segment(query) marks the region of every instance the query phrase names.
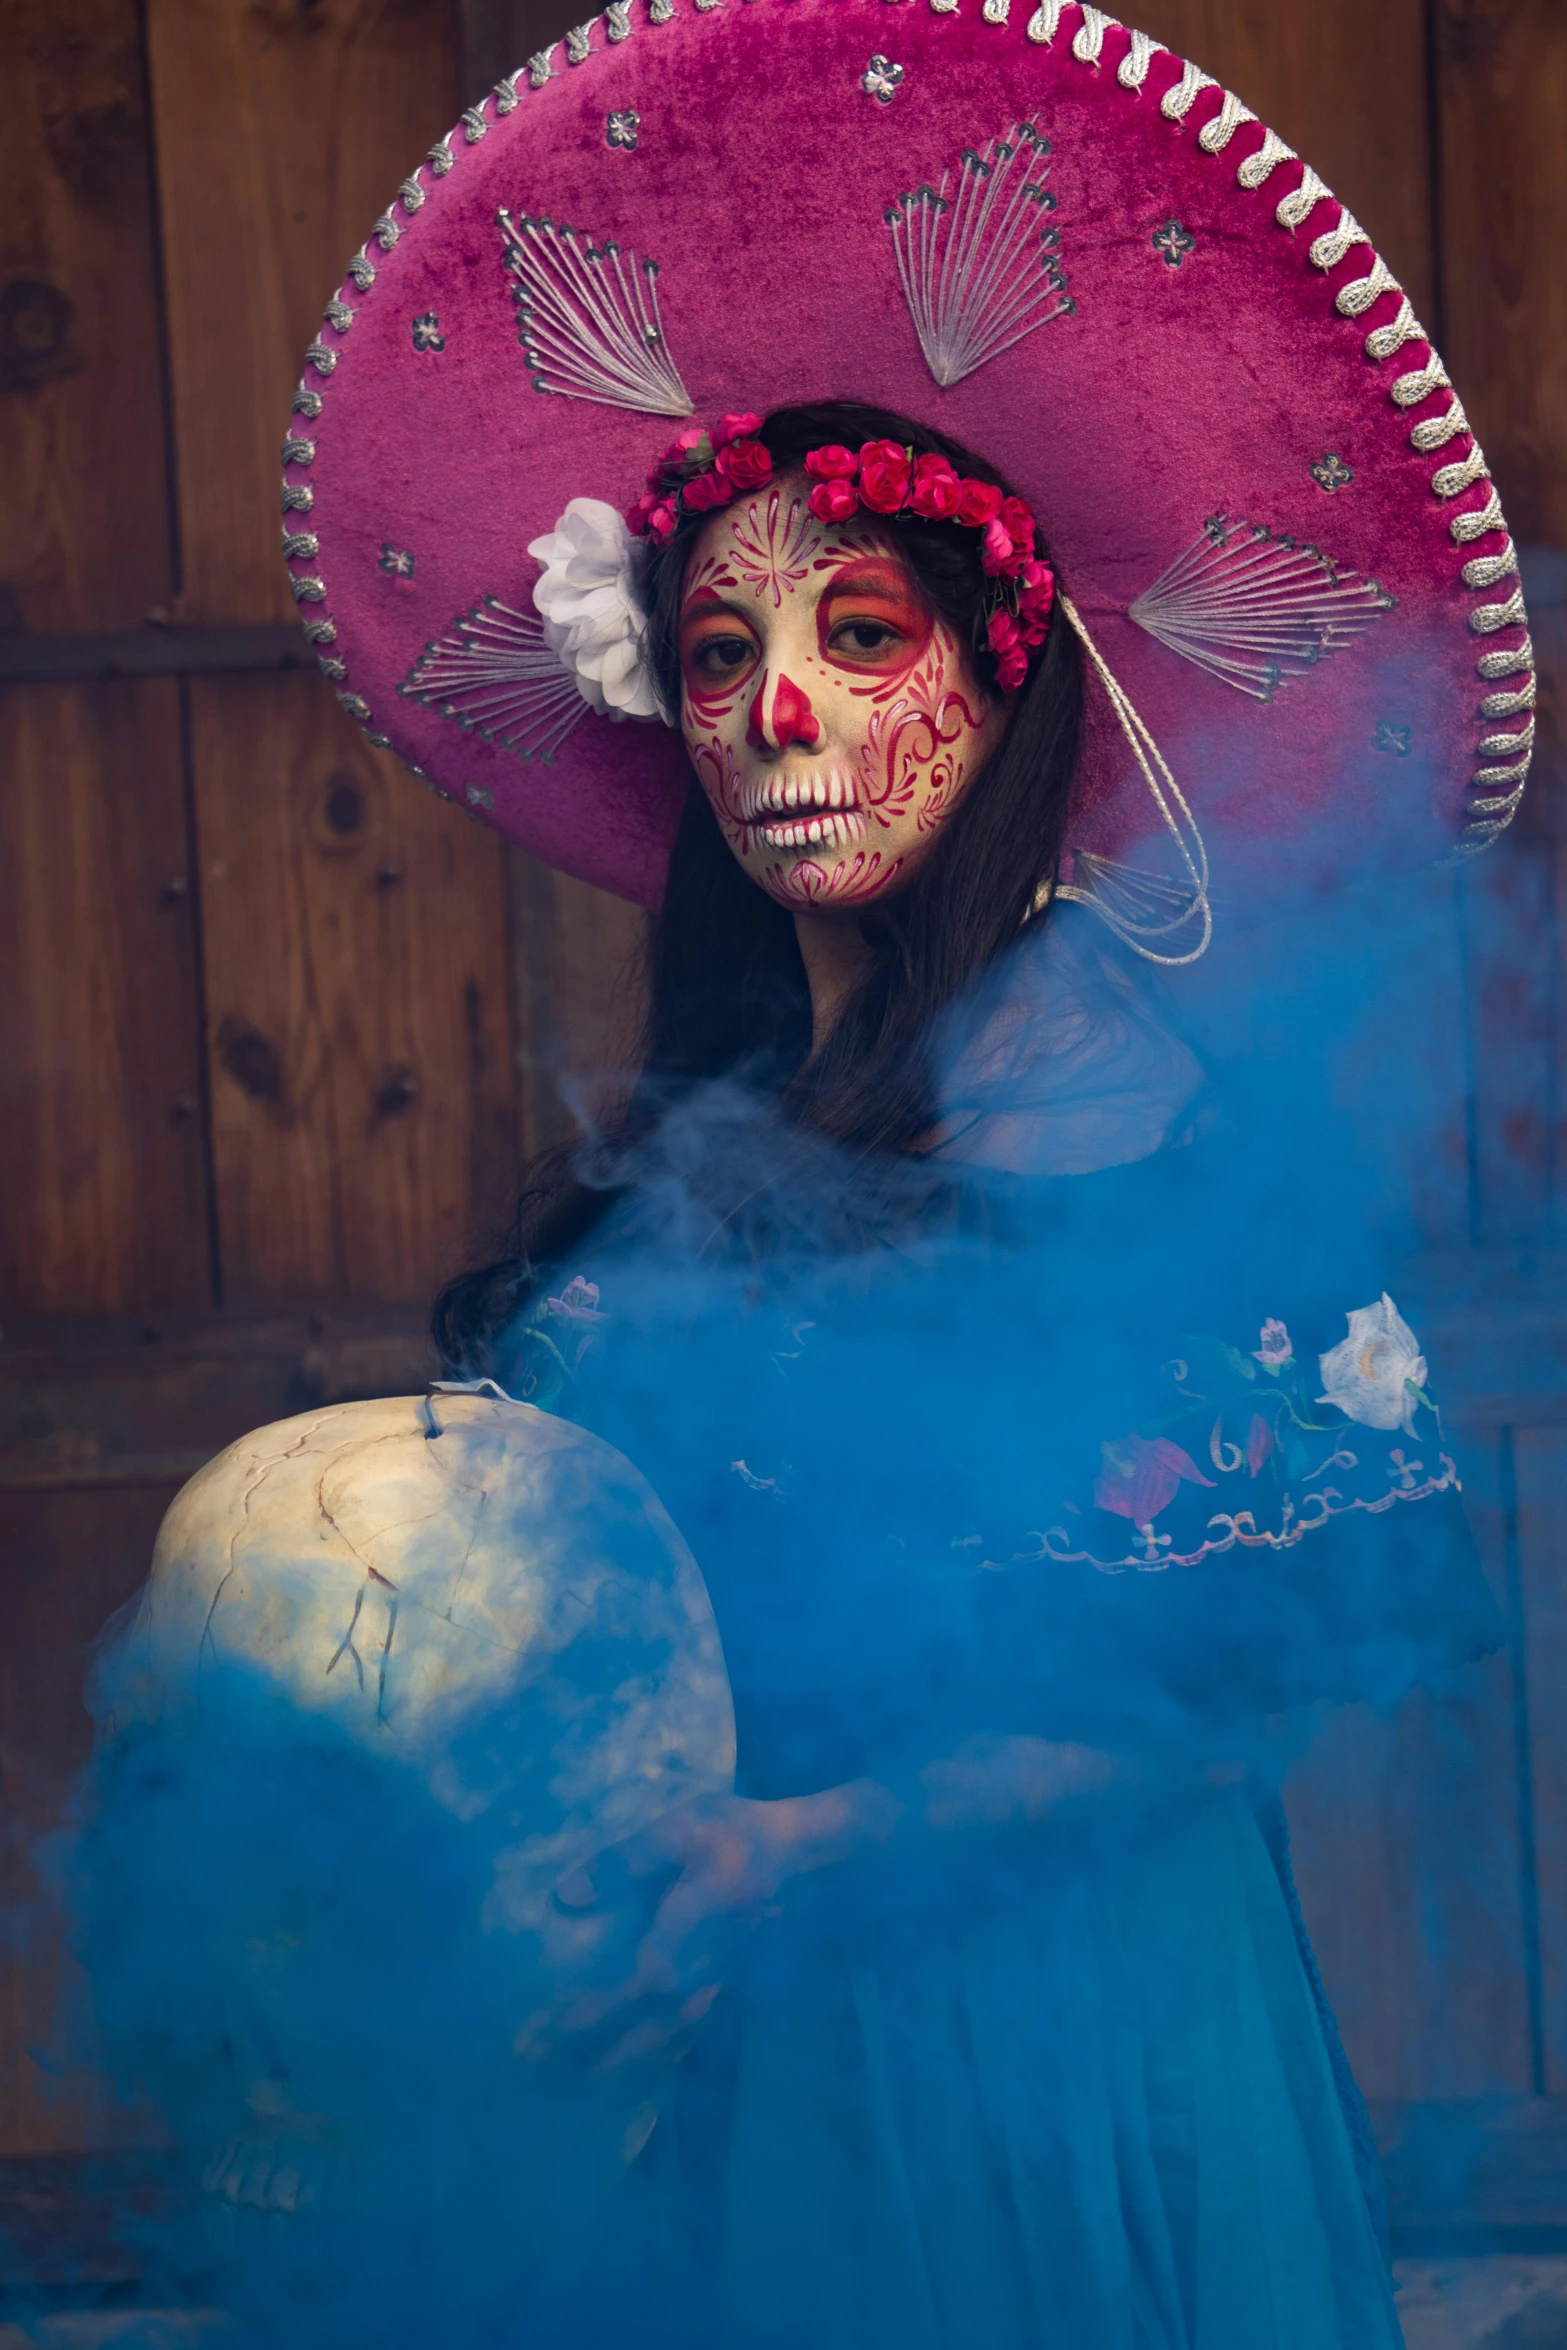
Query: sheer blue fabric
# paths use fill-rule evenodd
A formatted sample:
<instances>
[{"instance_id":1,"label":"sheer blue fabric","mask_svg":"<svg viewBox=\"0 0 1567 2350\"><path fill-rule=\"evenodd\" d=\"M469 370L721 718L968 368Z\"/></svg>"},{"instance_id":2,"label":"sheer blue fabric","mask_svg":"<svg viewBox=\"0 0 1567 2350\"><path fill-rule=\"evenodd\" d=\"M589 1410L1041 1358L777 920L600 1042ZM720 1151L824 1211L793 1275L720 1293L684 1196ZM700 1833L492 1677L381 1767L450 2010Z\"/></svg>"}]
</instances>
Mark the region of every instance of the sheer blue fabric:
<instances>
[{"instance_id":1,"label":"sheer blue fabric","mask_svg":"<svg viewBox=\"0 0 1567 2350\"><path fill-rule=\"evenodd\" d=\"M639 2339L777 2350L807 2342L872 2350L1388 2350L1400 2340L1384 2255L1365 2197L1318 2013L1274 1865L1243 1793L1208 1791L1178 1802L1104 1803L1088 1818L992 1847L906 1909L895 1884L818 1885L757 1932L724 2001L675 2080L611 2228L624 2330L599 2310L605 2339Z\"/></svg>"}]
</instances>

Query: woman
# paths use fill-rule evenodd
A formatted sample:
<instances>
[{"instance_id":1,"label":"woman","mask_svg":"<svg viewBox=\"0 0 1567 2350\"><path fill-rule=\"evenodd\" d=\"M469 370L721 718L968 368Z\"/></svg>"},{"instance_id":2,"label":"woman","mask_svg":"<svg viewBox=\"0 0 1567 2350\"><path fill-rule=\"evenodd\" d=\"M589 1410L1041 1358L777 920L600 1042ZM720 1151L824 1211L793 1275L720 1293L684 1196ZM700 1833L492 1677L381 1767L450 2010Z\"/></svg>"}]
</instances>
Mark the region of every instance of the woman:
<instances>
[{"instance_id":1,"label":"woman","mask_svg":"<svg viewBox=\"0 0 1567 2350\"><path fill-rule=\"evenodd\" d=\"M1367 2136L1292 1908L1261 1717L1326 1694L1396 1695L1415 1671L1488 1636L1453 1494L1417 1532L1324 1525L1301 1567L1281 1547L1264 1593L1203 1557L1226 1458L1257 1502L1258 1443L1301 1446L1335 1414L1256 1414L1258 1374L1238 1380L1237 1445L1210 1427L1219 1384L1189 1364L1150 1427L1196 1426L1193 1451L1092 1418L1154 1391L1156 1365L1218 1314L1253 1321L1275 1407L1289 1338L1223 1262L1222 1236L1261 1169L1236 1165L1234 1124L1116 965L1038 917L1073 770L1081 687L1074 639L1049 625L1043 549L1017 557L1043 626L1006 683L984 527L998 512L1031 538L1023 503L973 456L897 415L837 404L734 419L668 456L677 512L645 576L650 667L661 706L678 710L694 778L654 935L648 1060L628 1109L566 1196L533 1201L528 1253L452 1286L436 1318L449 1361L598 1426L647 1470L704 1565L736 1701L741 1795L688 1803L556 1890L570 1909L634 1917L645 1930L622 1979L570 1990L534 2031L580 2037L601 2064L660 2039L686 2053L627 2186L628 2294L677 2340L1084 2341L1396 2340L1365 2195ZM1106 1586L1075 1545L1024 1531L1073 1455L1093 1563L1122 1570L1180 1542L1189 1588ZM1272 1304L1311 1296L1310 1232L1278 1208L1249 1222ZM775 600L745 582L760 495L777 502L797 557ZM563 1391L552 1345L571 1289L615 1308ZM572 514L537 546L547 616L581 593ZM767 488L724 496L726 451ZM1152 1472L1159 1526L1127 1497ZM1210 2200L1224 2213L1211 2252L1197 2210Z\"/></svg>"},{"instance_id":2,"label":"woman","mask_svg":"<svg viewBox=\"0 0 1567 2350\"><path fill-rule=\"evenodd\" d=\"M375 1519L346 1630L308 1694L280 1604L226 1632L238 1542L269 1537L260 1470L206 1527L175 1512L141 1628L164 1721L184 1622L202 1675L224 1641L306 1711L355 1684L382 1738L455 1610L483 1509L434 1542L445 1608L416 1604L398 1530L445 1522L402 1484L485 1425L495 1459L449 1493L510 1493L547 1592L615 1590L593 1705L559 1702L523 1776L469 1665L429 1668L421 1770L438 1807L521 1843L468 1845L440 1980L471 1990L474 2040L504 2012L533 2120L483 2141L503 2182L542 2144L512 2271L473 2227L475 2339L1032 2346L1395 2344L1361 2115L1294 1910L1274 1789L1278 1722L1344 1696L1388 1702L1492 1638L1422 1357L1383 1280L1337 1149L1276 1148L1265 1090L1207 1069L1188 1035L1267 968L1231 958L1206 995L1173 993L1214 927L1198 798L1231 917L1507 820L1523 780L1532 682L1502 519L1439 363L1357 226L1232 97L1093 9L899 14L896 56L869 54L864 14L807 0L687 18L654 0L505 82L401 191L312 348L285 457L285 546L305 620L348 707L422 772L569 869L655 902L647 1056L624 1109L526 1201L518 1253L447 1291L436 1324L453 1376L397 1456L290 1423L333 1533ZM641 1609L663 1570L624 1563L661 1510L628 1494L634 1462L691 1546L721 1643L725 1696L649 1661L686 1637ZM484 1600L510 1656L573 1651L535 1592L531 1614ZM526 1998L459 1929L481 1911L527 1935ZM382 2197L359 2193L353 2235L414 2270ZM546 1801L592 1747L599 1794L559 1826ZM329 2109L367 2148L372 2092L357 2072ZM321 1991L307 1988L289 2026L319 2068ZM608 2106L618 2160L571 2168ZM647 420L693 413L661 457ZM738 1760L714 1762L732 1695ZM504 265L517 339L496 331Z\"/></svg>"}]
</instances>

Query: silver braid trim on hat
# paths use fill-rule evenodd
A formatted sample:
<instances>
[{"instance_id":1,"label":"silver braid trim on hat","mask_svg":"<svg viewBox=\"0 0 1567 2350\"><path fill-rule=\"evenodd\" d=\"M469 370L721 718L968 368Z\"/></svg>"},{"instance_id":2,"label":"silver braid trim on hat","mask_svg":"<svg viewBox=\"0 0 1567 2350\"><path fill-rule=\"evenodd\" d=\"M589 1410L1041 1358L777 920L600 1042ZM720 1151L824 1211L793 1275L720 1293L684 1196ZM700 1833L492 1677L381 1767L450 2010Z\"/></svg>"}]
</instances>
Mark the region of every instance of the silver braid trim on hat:
<instances>
[{"instance_id":1,"label":"silver braid trim on hat","mask_svg":"<svg viewBox=\"0 0 1567 2350\"><path fill-rule=\"evenodd\" d=\"M1309 245L1309 261L1325 273L1339 268L1353 252L1365 256L1361 272L1336 289L1333 306L1345 319L1361 319L1385 296L1398 302L1394 317L1366 333L1364 348L1368 359L1385 366L1411 344L1425 347L1425 363L1399 372L1386 389L1399 409L1418 408L1442 392L1449 396L1441 414L1419 418L1409 429L1410 444L1422 455L1433 455L1462 435L1470 442L1464 455L1438 466L1431 477L1432 494L1445 502L1490 482L1489 468L1448 375L1405 293L1346 206L1337 206L1338 220ZM1482 759L1510 753L1507 764L1478 766L1471 779L1476 796L1454 854L1462 854L1487 845L1511 818L1521 797L1533 744L1532 721L1514 737L1486 735L1478 745ZM1460 578L1469 590L1486 593L1517 574L1517 556L1493 485L1481 505L1463 508L1448 523L1456 547L1499 533L1503 543L1497 552L1474 556L1460 566ZM1300 186L1284 197L1275 210L1280 225L1295 234L1319 203L1337 203L1316 174L1305 166ZM1504 601L1480 604L1470 615L1470 627L1482 636L1526 625L1521 591ZM1506 710L1481 704L1484 719L1509 715L1533 706L1533 674L1517 696L1491 697L1510 704ZM1528 670L1533 656L1526 635L1520 650L1503 657ZM1251 162L1252 184L1260 184L1267 140ZM1511 787L1499 798L1494 787L1504 781ZM1481 660L1480 675L1494 675Z\"/></svg>"},{"instance_id":2,"label":"silver braid trim on hat","mask_svg":"<svg viewBox=\"0 0 1567 2350\"><path fill-rule=\"evenodd\" d=\"M1298 182L1277 202L1275 220L1292 236L1304 229L1319 205L1333 205L1337 216L1308 246L1311 265L1325 273L1338 270L1351 253L1364 249L1363 267L1335 290L1335 308L1345 319L1360 319L1387 296L1397 300L1396 315L1366 333L1365 355L1380 366L1392 361L1409 345L1424 346L1424 364L1402 369L1386 388L1398 409L1419 409L1440 393L1449 395L1443 411L1414 420L1408 438L1419 454L1433 455L1461 436L1470 444L1463 454L1438 466L1431 478L1432 493L1446 502L1490 481L1488 466L1449 378L1404 292L1360 226L1311 167L1302 165ZM1486 735L1479 744L1481 758L1505 762L1477 767L1471 782L1487 796L1470 801L1472 818L1461 834L1458 851L1487 845L1510 818L1520 799L1533 741L1532 720L1515 736ZM1455 513L1448 529L1457 548L1500 533L1501 547L1463 561L1459 575L1466 588L1494 599L1496 588L1517 575L1517 558L1494 486L1480 503ZM1483 719L1524 714L1535 706L1531 648L1525 632L1520 646L1481 657L1483 679L1526 672L1524 684L1512 692L1485 698ZM1198 127L1197 144L1207 155L1220 156L1257 117L1233 93L1220 89L1219 102ZM1179 73L1159 100L1164 118L1184 126L1199 98L1219 85L1192 63L1171 58ZM1278 167L1300 160L1282 139L1263 126L1261 140L1236 166L1237 183L1249 191L1260 189ZM1079 63L1099 71L1109 32L1125 30L1099 9L1081 5L1069 54ZM1527 626L1521 589L1505 599L1481 602L1469 616L1472 630L1483 637ZM1116 75L1121 86L1141 95L1154 59L1171 54L1142 34L1130 32ZM1069 0L1041 0L1026 28L1031 41L1052 45L1061 29ZM1501 799L1494 792L1501 781L1511 786Z\"/></svg>"},{"instance_id":3,"label":"silver braid trim on hat","mask_svg":"<svg viewBox=\"0 0 1567 2350\"><path fill-rule=\"evenodd\" d=\"M1136 91L1141 90L1158 46L1148 35L1134 29L1129 32L1130 48L1119 69L1117 77L1122 87Z\"/></svg>"},{"instance_id":4,"label":"silver braid trim on hat","mask_svg":"<svg viewBox=\"0 0 1567 2350\"><path fill-rule=\"evenodd\" d=\"M1047 45L1054 42L1066 0L1040 0L1040 4L1027 25L1027 37L1033 42Z\"/></svg>"},{"instance_id":5,"label":"silver braid trim on hat","mask_svg":"<svg viewBox=\"0 0 1567 2350\"><path fill-rule=\"evenodd\" d=\"M1072 45L1072 54L1081 63L1097 68L1099 63L1106 31L1118 28L1117 21L1096 7L1086 4L1081 11L1082 20Z\"/></svg>"}]
</instances>

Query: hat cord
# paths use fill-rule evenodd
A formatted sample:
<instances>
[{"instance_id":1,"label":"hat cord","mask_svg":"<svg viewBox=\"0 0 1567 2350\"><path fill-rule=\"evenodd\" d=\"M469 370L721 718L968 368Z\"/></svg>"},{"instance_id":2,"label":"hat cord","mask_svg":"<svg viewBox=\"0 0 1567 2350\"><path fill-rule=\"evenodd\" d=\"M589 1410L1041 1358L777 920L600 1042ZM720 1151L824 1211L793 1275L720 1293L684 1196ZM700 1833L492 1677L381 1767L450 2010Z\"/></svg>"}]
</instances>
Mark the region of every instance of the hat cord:
<instances>
[{"instance_id":1,"label":"hat cord","mask_svg":"<svg viewBox=\"0 0 1567 2350\"><path fill-rule=\"evenodd\" d=\"M1050 879L1036 895L1030 915L1040 914L1055 895L1087 906L1141 957L1169 968L1196 962L1207 949L1212 933L1207 852L1192 813L1150 731L1103 658L1072 598L1058 589L1058 605L1081 642L1102 685L1188 877L1189 888L1149 871L1079 850L1073 864L1089 869L1090 887ZM1149 941L1169 937L1200 917L1202 935L1196 946L1184 953L1164 953Z\"/></svg>"}]
</instances>

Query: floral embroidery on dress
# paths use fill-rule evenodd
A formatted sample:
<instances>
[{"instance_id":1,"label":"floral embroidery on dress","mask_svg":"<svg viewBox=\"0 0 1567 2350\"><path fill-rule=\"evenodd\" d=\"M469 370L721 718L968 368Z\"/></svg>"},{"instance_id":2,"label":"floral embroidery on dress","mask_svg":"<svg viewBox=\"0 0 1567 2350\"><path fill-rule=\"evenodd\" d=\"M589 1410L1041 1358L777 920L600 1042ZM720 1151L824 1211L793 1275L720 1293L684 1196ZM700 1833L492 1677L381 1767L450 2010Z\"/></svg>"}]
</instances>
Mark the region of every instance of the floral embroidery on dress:
<instances>
[{"instance_id":1,"label":"floral embroidery on dress","mask_svg":"<svg viewBox=\"0 0 1567 2350\"><path fill-rule=\"evenodd\" d=\"M1119 1556L1101 1556L1061 1524L1034 1534L1038 1550L1016 1554L1014 1563L1041 1558L1091 1565L1103 1573L1159 1571L1240 1548L1292 1549L1329 1520L1354 1513L1383 1514L1398 1505L1460 1488L1455 1464L1443 1448L1440 1414L1429 1389L1427 1365L1414 1334L1388 1294L1347 1314L1348 1336L1315 1360L1320 1384L1296 1359L1287 1326L1274 1316L1263 1322L1258 1345L1247 1353L1212 1338L1190 1340L1184 1356L1164 1366L1175 1399L1153 1424L1105 1443L1093 1488L1093 1509L1131 1523L1135 1544ZM1220 1498L1193 1542L1156 1524L1187 1487L1209 1489ZM1382 1450L1375 1435L1413 1437L1428 1412L1430 1445L1415 1451L1405 1442Z\"/></svg>"},{"instance_id":2,"label":"floral embroidery on dress","mask_svg":"<svg viewBox=\"0 0 1567 2350\"><path fill-rule=\"evenodd\" d=\"M1413 1431L1418 1406L1429 1400L1424 1393L1428 1369L1411 1330L1402 1318L1386 1292L1377 1304L1349 1312L1347 1338L1319 1359L1325 1393L1316 1401L1336 1405L1349 1419L1377 1429Z\"/></svg>"}]
</instances>

